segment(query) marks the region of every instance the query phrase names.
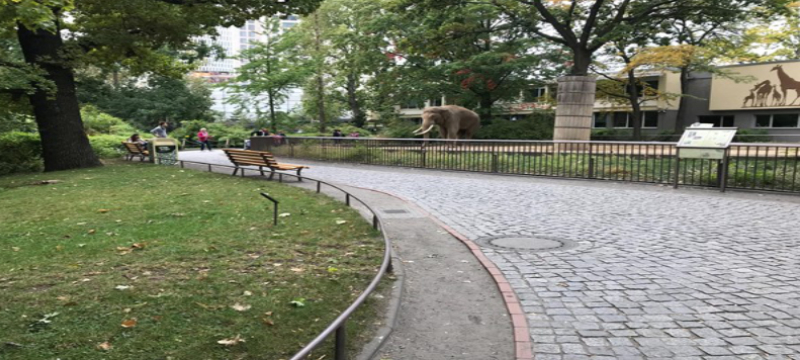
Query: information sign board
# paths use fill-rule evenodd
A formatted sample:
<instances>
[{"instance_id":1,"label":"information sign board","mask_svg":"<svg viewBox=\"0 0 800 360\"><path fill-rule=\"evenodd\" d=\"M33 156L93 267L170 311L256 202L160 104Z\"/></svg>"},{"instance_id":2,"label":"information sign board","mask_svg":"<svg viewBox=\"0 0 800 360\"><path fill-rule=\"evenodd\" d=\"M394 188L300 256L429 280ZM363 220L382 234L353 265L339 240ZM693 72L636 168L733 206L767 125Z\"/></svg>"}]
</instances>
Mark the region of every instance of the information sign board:
<instances>
[{"instance_id":1,"label":"information sign board","mask_svg":"<svg viewBox=\"0 0 800 360\"><path fill-rule=\"evenodd\" d=\"M157 138L152 140L153 155L154 162L155 164L170 165L176 164L178 160L178 145L176 139L166 138Z\"/></svg>"},{"instance_id":2,"label":"information sign board","mask_svg":"<svg viewBox=\"0 0 800 360\"><path fill-rule=\"evenodd\" d=\"M680 158L693 158L716 159L720 160L724 158L725 149L729 147L732 140L736 133L737 128L707 128L693 127L685 130L677 145L680 150Z\"/></svg>"}]
</instances>

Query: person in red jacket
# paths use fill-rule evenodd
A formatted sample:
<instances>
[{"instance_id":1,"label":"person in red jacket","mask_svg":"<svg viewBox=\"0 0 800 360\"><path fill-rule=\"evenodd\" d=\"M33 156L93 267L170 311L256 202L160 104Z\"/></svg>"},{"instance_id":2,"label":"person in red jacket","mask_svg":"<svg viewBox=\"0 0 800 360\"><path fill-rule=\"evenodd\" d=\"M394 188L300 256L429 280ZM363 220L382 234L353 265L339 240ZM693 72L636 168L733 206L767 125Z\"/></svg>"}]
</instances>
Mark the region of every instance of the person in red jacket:
<instances>
[{"instance_id":1,"label":"person in red jacket","mask_svg":"<svg viewBox=\"0 0 800 360\"><path fill-rule=\"evenodd\" d=\"M208 151L212 151L211 144L210 146L209 140L210 136L207 131L206 128L201 128L197 135L199 141L201 146L201 151L203 151L205 147L208 147Z\"/></svg>"}]
</instances>

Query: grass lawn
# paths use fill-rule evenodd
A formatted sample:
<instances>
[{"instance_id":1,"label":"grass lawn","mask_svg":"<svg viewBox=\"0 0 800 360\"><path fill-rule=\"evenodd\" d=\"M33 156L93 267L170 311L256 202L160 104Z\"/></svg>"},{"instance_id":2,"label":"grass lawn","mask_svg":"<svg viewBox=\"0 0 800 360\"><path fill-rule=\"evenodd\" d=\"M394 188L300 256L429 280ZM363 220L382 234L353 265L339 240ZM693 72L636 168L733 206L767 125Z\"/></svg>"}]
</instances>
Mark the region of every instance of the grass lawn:
<instances>
[{"instance_id":1,"label":"grass lawn","mask_svg":"<svg viewBox=\"0 0 800 360\"><path fill-rule=\"evenodd\" d=\"M0 359L280 359L289 357L330 323L362 291L377 272L384 245L370 225L345 205L322 195L271 182L141 164L124 163L96 169L0 177L0 333ZM347 323L350 339L371 322L376 307L372 300ZM263 190L281 201L279 226L272 227L271 205L258 194ZM314 359L332 353L330 344L315 353ZM52 184L33 185L44 180L59 180Z\"/></svg>"}]
</instances>

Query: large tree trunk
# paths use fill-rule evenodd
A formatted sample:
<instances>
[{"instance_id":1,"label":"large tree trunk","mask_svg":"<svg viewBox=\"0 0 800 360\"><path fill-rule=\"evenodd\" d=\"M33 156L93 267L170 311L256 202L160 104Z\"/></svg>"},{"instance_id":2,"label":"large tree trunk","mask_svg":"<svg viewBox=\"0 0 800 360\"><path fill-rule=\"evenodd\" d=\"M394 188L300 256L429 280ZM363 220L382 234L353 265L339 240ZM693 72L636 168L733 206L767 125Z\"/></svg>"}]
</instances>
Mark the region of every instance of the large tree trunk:
<instances>
[{"instance_id":1,"label":"large tree trunk","mask_svg":"<svg viewBox=\"0 0 800 360\"><path fill-rule=\"evenodd\" d=\"M275 108L274 98L275 94L271 91L268 93L269 99L270 121L270 126L273 134L278 132L277 125L277 121L276 117Z\"/></svg>"},{"instance_id":2,"label":"large tree trunk","mask_svg":"<svg viewBox=\"0 0 800 360\"><path fill-rule=\"evenodd\" d=\"M480 95L480 121L482 126L488 126L491 122L493 116L492 109L493 104L494 100L491 95L491 93L485 93Z\"/></svg>"},{"instance_id":3,"label":"large tree trunk","mask_svg":"<svg viewBox=\"0 0 800 360\"><path fill-rule=\"evenodd\" d=\"M588 76L565 76L558 79L557 101L556 116L554 130L554 140L583 140L588 141L591 137L592 119L596 87L596 78Z\"/></svg>"},{"instance_id":4,"label":"large tree trunk","mask_svg":"<svg viewBox=\"0 0 800 360\"><path fill-rule=\"evenodd\" d=\"M357 94L358 84L356 78L357 75L352 74L348 75L347 84L347 92L348 102L353 118L353 122L355 126L360 128L363 127L366 120L366 117L363 111L362 111L360 102L358 101Z\"/></svg>"},{"instance_id":5,"label":"large tree trunk","mask_svg":"<svg viewBox=\"0 0 800 360\"><path fill-rule=\"evenodd\" d=\"M633 134L633 140L637 141L641 140L642 112L639 100L639 95L636 85L637 80L633 70L629 70L628 73L628 96L632 111L631 111Z\"/></svg>"},{"instance_id":6,"label":"large tree trunk","mask_svg":"<svg viewBox=\"0 0 800 360\"><path fill-rule=\"evenodd\" d=\"M680 78L681 96L679 102L679 106L675 120L674 131L677 134L682 132L685 126L684 120L688 103L688 94L689 72L688 68L682 66L680 73Z\"/></svg>"},{"instance_id":7,"label":"large tree trunk","mask_svg":"<svg viewBox=\"0 0 800 360\"><path fill-rule=\"evenodd\" d=\"M318 96L317 100L317 104L320 122L319 129L322 134L326 132L327 121L325 111L325 99L324 101L325 93L324 72L323 67L325 66L323 58L318 65L316 80ZM316 55L321 57L321 41L320 26L317 12L314 12L314 26L315 40L314 38Z\"/></svg>"},{"instance_id":8,"label":"large tree trunk","mask_svg":"<svg viewBox=\"0 0 800 360\"><path fill-rule=\"evenodd\" d=\"M596 78L587 75L592 56L588 50L574 50L574 62L570 76L565 76L558 79L557 101L556 116L554 130L554 140L590 140L591 136L592 120L596 88Z\"/></svg>"},{"instance_id":9,"label":"large tree trunk","mask_svg":"<svg viewBox=\"0 0 800 360\"><path fill-rule=\"evenodd\" d=\"M63 42L58 31L51 33L45 30L32 31L18 23L17 34L26 62L38 66L47 73L47 78L55 83L56 89L55 94L39 89L29 97L33 108L42 144L45 171L53 171L100 166L102 165L91 147L82 123L73 72L61 57L63 48Z\"/></svg>"}]
</instances>

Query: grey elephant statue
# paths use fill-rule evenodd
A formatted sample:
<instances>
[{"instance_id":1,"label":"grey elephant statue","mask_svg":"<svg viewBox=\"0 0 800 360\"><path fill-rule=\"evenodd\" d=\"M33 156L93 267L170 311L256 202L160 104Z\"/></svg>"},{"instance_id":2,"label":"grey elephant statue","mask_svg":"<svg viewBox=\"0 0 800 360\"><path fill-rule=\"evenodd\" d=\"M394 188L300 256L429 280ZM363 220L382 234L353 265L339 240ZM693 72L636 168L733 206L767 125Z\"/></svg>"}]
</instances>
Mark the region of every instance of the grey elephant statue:
<instances>
[{"instance_id":1,"label":"grey elephant statue","mask_svg":"<svg viewBox=\"0 0 800 360\"><path fill-rule=\"evenodd\" d=\"M421 127L413 132L416 135L423 135L427 140L429 132L433 129L434 125L438 125L441 138L454 140L461 139L470 139L480 127L480 122L478 114L461 106L451 105L434 107L427 107L423 109L422 118L423 119Z\"/></svg>"}]
</instances>

